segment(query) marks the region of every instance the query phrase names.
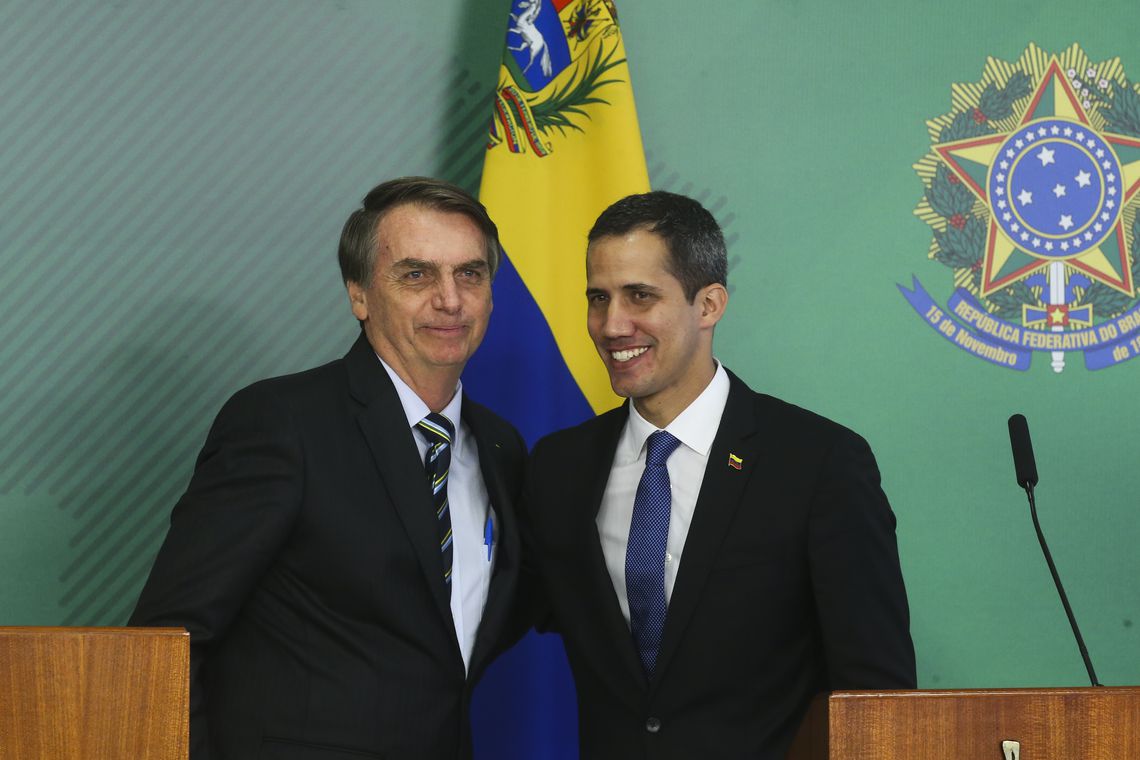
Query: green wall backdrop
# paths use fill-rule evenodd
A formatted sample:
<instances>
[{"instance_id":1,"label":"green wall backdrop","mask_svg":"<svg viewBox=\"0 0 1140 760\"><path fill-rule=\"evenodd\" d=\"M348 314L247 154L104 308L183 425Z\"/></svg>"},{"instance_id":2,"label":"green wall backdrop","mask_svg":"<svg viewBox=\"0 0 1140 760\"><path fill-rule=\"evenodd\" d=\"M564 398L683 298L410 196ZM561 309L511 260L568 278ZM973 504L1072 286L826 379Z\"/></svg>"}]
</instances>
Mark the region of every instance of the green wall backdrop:
<instances>
[{"instance_id":1,"label":"green wall backdrop","mask_svg":"<svg viewBox=\"0 0 1140 760\"><path fill-rule=\"evenodd\" d=\"M384 178L411 173L440 175L477 188L487 115L510 4L501 0L406 3L356 0L205 0L195 2L4 1L0 14L0 625L103 625L124 623L213 415L230 392L255 379L311 366L344 353L355 333L334 260L340 224L366 190ZM954 348L923 323L896 289L916 275L943 304L953 288L951 270L928 258L931 229L913 214L924 186L912 167L931 147L926 121L951 111L951 85L980 81L988 57L1014 63L1031 43L1057 55L1077 43L1094 63L1117 58L1130 78L1140 80L1140 49L1132 0L1078 3L977 0L854 3L766 0L712 3L625 0L619 7L653 185L702 197L723 222L730 241L732 300L717 337L719 357L754 386L842 421L871 440L899 521L900 549L910 595L922 687L1080 685L1085 676L1014 478L1004 420L1018 410L1029 418L1042 479L1037 493L1041 518L1103 682L1140 684L1140 524L1136 518L1140 360L1090 372L1075 353L1059 375L1039 353L1027 373L1003 369Z\"/></svg>"}]
</instances>

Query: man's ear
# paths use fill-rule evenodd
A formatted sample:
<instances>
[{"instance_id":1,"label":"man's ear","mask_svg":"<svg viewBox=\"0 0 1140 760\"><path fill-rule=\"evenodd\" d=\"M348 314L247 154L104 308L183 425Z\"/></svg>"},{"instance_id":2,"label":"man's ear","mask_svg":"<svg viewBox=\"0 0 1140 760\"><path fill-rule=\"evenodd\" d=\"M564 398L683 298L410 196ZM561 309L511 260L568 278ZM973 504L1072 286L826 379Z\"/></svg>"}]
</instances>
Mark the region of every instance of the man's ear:
<instances>
[{"instance_id":1,"label":"man's ear","mask_svg":"<svg viewBox=\"0 0 1140 760\"><path fill-rule=\"evenodd\" d=\"M364 288L357 283L351 281L346 283L346 287L352 312L356 319L363 322L368 318L368 307Z\"/></svg>"},{"instance_id":2,"label":"man's ear","mask_svg":"<svg viewBox=\"0 0 1140 760\"><path fill-rule=\"evenodd\" d=\"M702 327L714 327L724 315L727 305L729 296L726 287L718 283L714 283L704 287L697 293L696 302L701 308Z\"/></svg>"}]
</instances>

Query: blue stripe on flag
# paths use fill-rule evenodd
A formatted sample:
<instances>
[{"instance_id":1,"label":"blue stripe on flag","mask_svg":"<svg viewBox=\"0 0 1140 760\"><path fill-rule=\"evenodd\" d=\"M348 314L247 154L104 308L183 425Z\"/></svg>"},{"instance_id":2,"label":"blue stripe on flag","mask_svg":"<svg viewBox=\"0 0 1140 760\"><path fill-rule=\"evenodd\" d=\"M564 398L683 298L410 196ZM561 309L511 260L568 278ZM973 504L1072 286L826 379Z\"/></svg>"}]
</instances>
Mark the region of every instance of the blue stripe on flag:
<instances>
[{"instance_id":1,"label":"blue stripe on flag","mask_svg":"<svg viewBox=\"0 0 1140 760\"><path fill-rule=\"evenodd\" d=\"M547 433L580 423L594 414L561 356L547 321L508 258L504 257L493 284L494 309L486 338L467 366L463 377L464 389L471 397L513 422L530 446ZM574 760L578 755L576 692L560 636L552 634L538 635L532 630L520 643L493 662L477 686L472 698L471 719L476 758L500 760Z\"/></svg>"},{"instance_id":2,"label":"blue stripe on flag","mask_svg":"<svg viewBox=\"0 0 1140 760\"><path fill-rule=\"evenodd\" d=\"M494 308L487 334L481 346L468 363L463 378L464 390L475 400L492 409L515 425L530 447L548 433L578 424L594 416L590 406L561 356L547 321L508 258L504 256L496 277L493 290Z\"/></svg>"}]
</instances>

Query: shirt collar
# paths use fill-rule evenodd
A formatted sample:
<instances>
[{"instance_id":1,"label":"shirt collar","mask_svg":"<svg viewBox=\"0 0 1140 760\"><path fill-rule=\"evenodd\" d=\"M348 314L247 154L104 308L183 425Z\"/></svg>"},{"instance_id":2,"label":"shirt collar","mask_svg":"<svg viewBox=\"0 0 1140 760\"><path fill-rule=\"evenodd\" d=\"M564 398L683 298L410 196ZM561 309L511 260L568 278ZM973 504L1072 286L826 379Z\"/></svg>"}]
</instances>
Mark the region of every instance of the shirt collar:
<instances>
[{"instance_id":1,"label":"shirt collar","mask_svg":"<svg viewBox=\"0 0 1140 760\"><path fill-rule=\"evenodd\" d=\"M409 426L414 429L419 422L431 412L430 408L392 368L377 354L378 359L392 381L394 385ZM449 402L440 413L453 423L455 430L455 436L451 446L456 456L460 456L463 438L461 430L462 384L459 380L454 394Z\"/></svg>"},{"instance_id":2,"label":"shirt collar","mask_svg":"<svg viewBox=\"0 0 1140 760\"><path fill-rule=\"evenodd\" d=\"M726 371L718 361L714 376L704 390L665 429L683 444L703 457L707 457L719 427L729 393L730 383ZM626 425L625 445L629 447L625 452L630 459L635 459L642 454L648 436L659 429L640 415L632 401L629 405L629 418Z\"/></svg>"}]
</instances>

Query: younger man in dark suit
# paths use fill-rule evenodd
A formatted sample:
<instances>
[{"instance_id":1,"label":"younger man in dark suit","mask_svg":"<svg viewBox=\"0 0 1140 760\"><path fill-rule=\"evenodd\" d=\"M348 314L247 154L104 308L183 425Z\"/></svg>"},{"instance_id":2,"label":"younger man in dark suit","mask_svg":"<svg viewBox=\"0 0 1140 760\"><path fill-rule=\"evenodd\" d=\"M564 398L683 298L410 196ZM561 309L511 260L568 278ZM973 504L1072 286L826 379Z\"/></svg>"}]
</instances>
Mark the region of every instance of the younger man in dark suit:
<instances>
[{"instance_id":1,"label":"younger man in dark suit","mask_svg":"<svg viewBox=\"0 0 1140 760\"><path fill-rule=\"evenodd\" d=\"M725 244L715 220L696 200L655 191L619 200L601 215L590 234L587 255L588 328L616 393L631 400L616 410L541 440L534 450L525 501L533 547L532 560L550 605L552 626L562 633L578 689L581 753L590 759L782 758L813 694L830 689L915 687L916 676L907 605L895 541L895 518L882 491L872 452L860 436L822 417L749 389L713 357L713 332L727 305Z\"/></svg>"},{"instance_id":2,"label":"younger man in dark suit","mask_svg":"<svg viewBox=\"0 0 1140 760\"><path fill-rule=\"evenodd\" d=\"M436 179L406 178L384 183L369 193L345 225L338 254L351 308L363 331L344 359L306 372L256 383L233 396L217 416L186 492L174 508L170 529L130 622L135 625L184 626L191 632L192 759L327 760L370 757L452 760L471 756L468 710L471 689L500 643L514 593L520 557L514 510L526 448L514 428L462 394L460 372L484 336L491 310L491 282L500 258L497 230L481 204L461 189Z\"/></svg>"}]
</instances>

